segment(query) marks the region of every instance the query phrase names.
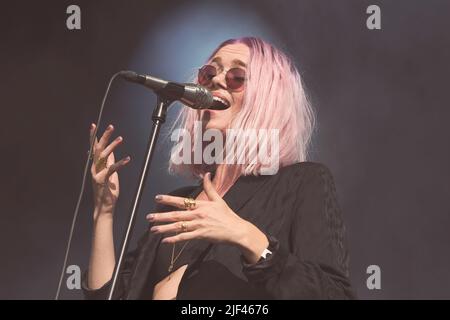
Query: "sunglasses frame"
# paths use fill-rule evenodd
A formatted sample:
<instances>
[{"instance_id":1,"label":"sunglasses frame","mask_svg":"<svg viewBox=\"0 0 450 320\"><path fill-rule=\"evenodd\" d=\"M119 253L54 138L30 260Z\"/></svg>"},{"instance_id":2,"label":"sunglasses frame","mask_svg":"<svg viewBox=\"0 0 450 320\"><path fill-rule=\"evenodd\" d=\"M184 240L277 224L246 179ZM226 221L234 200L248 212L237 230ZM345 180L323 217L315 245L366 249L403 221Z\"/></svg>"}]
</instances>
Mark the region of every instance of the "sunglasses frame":
<instances>
[{"instance_id":1,"label":"sunglasses frame","mask_svg":"<svg viewBox=\"0 0 450 320\"><path fill-rule=\"evenodd\" d=\"M197 80L200 85L202 85L199 81L200 75L200 71L207 66L210 66L216 69L216 73L213 78L218 76L224 73L225 71L225 80L227 84L227 88L234 92L238 92L243 90L245 86L245 84L247 80L247 73L245 69L238 67L233 67L228 69L224 69L220 72L219 73L219 68L213 65L209 64L206 64L201 67L198 70ZM242 85L235 89L231 89L228 82L227 73L234 69L239 69L244 71L244 75L245 75ZM212 79L209 81L212 82ZM210 84L211 83L207 84L210 85ZM203 85L203 86L207 86L205 85Z\"/></svg>"}]
</instances>

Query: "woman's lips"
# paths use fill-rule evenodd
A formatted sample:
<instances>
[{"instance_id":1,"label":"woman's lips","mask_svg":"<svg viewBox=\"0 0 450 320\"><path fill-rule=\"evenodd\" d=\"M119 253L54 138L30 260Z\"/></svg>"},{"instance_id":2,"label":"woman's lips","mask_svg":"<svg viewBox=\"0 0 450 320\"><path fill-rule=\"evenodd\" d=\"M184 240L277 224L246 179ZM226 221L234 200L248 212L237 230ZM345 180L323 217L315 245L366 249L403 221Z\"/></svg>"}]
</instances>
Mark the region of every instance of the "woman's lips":
<instances>
[{"instance_id":1,"label":"woman's lips","mask_svg":"<svg viewBox=\"0 0 450 320\"><path fill-rule=\"evenodd\" d=\"M229 108L231 105L230 101L221 94L220 94L216 92L217 93L213 93L213 95L216 99L214 100L219 101L224 104Z\"/></svg>"}]
</instances>

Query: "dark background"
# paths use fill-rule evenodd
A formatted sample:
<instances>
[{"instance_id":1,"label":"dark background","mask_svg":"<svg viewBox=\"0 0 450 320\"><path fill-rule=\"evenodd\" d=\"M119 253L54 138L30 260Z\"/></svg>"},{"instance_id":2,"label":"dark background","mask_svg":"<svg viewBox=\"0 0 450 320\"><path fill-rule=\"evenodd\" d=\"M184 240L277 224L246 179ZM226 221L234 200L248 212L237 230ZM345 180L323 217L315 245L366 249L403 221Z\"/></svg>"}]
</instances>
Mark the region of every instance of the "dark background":
<instances>
[{"instance_id":1,"label":"dark background","mask_svg":"<svg viewBox=\"0 0 450 320\"><path fill-rule=\"evenodd\" d=\"M51 299L55 294L72 216L78 194L88 147L88 127L95 119L109 77L118 70L130 69L177 81L185 81L195 66L200 65L214 47L227 38L246 35L260 35L273 42L291 55L299 67L318 118L318 125L312 150L312 159L327 165L333 172L348 232L348 240L351 256L351 279L359 297L369 299L413 299L450 298L450 234L449 175L450 152L448 146L450 112L448 103L450 63L450 1L317 1L155 1L106 1L10 1L1 5L1 138L2 161L0 235L0 299ZM121 198L117 212L116 237L120 241L125 217L128 213L151 123L150 117L155 98L152 93L138 86L118 81L113 85L101 130L111 121L125 140L117 156L132 155L132 162L121 174ZM188 182L167 174L168 143L160 143L135 229L136 236L142 233L146 224L144 216L153 208L153 194L166 192ZM90 248L92 205L89 181L76 228L69 263L86 269ZM71 4L80 5L82 14L82 30L71 31L66 28L66 7ZM366 28L366 8L372 4L380 5L382 29L371 31ZM373 263L381 267L381 290L368 290L366 268ZM62 298L77 299L82 297L79 290L63 290ZM169 120L174 119L178 106L169 111Z\"/></svg>"}]
</instances>

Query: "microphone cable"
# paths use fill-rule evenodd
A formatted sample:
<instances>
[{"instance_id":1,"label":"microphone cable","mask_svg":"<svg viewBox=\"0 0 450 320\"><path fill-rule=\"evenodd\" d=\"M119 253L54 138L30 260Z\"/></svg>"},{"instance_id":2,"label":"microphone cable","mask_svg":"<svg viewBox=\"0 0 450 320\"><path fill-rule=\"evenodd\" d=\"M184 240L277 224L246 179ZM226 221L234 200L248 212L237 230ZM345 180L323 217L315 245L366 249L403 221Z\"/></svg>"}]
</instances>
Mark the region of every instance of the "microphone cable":
<instances>
[{"instance_id":1,"label":"microphone cable","mask_svg":"<svg viewBox=\"0 0 450 320\"><path fill-rule=\"evenodd\" d=\"M83 197L85 186L86 179L90 162L92 160L93 148L95 141L95 137L97 136L97 132L100 126L104 107L107 98L113 81L120 75L120 72L116 72L110 79L105 93L103 98L98 117L95 130L90 143L90 147L88 153L88 157L85 164L82 182L77 202L73 216L72 222L69 235L65 252L65 255L58 286L55 297L55 301L59 299L61 288L67 266L67 262L71 246L74 231L76 223L81 202Z\"/></svg>"}]
</instances>

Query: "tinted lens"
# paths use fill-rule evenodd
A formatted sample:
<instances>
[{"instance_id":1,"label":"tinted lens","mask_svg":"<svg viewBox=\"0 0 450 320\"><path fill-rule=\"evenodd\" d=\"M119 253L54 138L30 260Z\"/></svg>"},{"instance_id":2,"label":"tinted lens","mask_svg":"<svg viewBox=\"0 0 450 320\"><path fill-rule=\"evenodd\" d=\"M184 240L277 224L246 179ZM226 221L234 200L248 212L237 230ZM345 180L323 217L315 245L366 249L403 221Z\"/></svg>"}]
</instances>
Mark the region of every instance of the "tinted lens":
<instances>
[{"instance_id":1,"label":"tinted lens","mask_svg":"<svg viewBox=\"0 0 450 320\"><path fill-rule=\"evenodd\" d=\"M232 90L238 90L243 88L245 82L245 78L246 74L245 75L245 70L241 68L233 68L228 71L226 75L226 79L227 87Z\"/></svg>"},{"instance_id":2,"label":"tinted lens","mask_svg":"<svg viewBox=\"0 0 450 320\"><path fill-rule=\"evenodd\" d=\"M203 86L207 86L210 85L212 79L216 76L217 72L216 68L214 66L210 65L205 65L199 70L198 77L198 83Z\"/></svg>"}]
</instances>

